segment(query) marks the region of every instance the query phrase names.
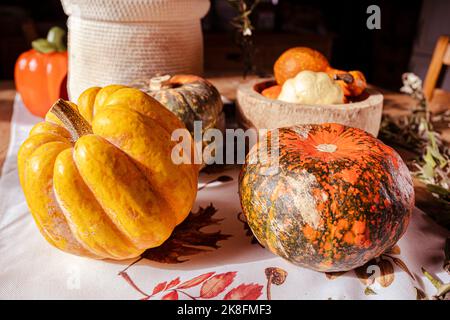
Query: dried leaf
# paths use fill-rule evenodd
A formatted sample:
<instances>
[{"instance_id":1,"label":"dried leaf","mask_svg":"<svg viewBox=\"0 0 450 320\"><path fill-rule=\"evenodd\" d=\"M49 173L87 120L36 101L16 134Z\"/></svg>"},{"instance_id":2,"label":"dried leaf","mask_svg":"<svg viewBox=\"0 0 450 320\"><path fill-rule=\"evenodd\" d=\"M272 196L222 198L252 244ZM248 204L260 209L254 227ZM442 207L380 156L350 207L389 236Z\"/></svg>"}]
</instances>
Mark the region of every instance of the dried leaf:
<instances>
[{"instance_id":1,"label":"dried leaf","mask_svg":"<svg viewBox=\"0 0 450 320\"><path fill-rule=\"evenodd\" d=\"M180 283L180 279L178 276L177 278L173 280L169 283L165 289L166 290L170 289L174 287Z\"/></svg>"},{"instance_id":2,"label":"dried leaf","mask_svg":"<svg viewBox=\"0 0 450 320\"><path fill-rule=\"evenodd\" d=\"M420 289L416 287L415 286L416 292L416 300L427 300L428 298L424 291L423 291Z\"/></svg>"},{"instance_id":3,"label":"dried leaf","mask_svg":"<svg viewBox=\"0 0 450 320\"><path fill-rule=\"evenodd\" d=\"M226 295L225 294L224 300L254 300L258 299L261 295L263 286L261 285L250 283L252 284L242 284L235 288L230 290Z\"/></svg>"},{"instance_id":4,"label":"dried leaf","mask_svg":"<svg viewBox=\"0 0 450 320\"><path fill-rule=\"evenodd\" d=\"M172 291L162 297L161 300L178 300L178 292L176 291Z\"/></svg>"},{"instance_id":5,"label":"dried leaf","mask_svg":"<svg viewBox=\"0 0 450 320\"><path fill-rule=\"evenodd\" d=\"M221 176L217 177L219 178L214 179L219 182L228 182L233 181L233 178L231 176L223 175Z\"/></svg>"},{"instance_id":6,"label":"dried leaf","mask_svg":"<svg viewBox=\"0 0 450 320\"><path fill-rule=\"evenodd\" d=\"M397 266L404 271L414 280L415 280L415 278L413 274L410 271L406 264L399 258L394 257L390 257Z\"/></svg>"},{"instance_id":7,"label":"dried leaf","mask_svg":"<svg viewBox=\"0 0 450 320\"><path fill-rule=\"evenodd\" d=\"M388 254L399 255L401 252L401 250L399 246L398 245L394 245L394 246L387 250L384 254Z\"/></svg>"},{"instance_id":8,"label":"dried leaf","mask_svg":"<svg viewBox=\"0 0 450 320\"><path fill-rule=\"evenodd\" d=\"M256 238L251 230L250 226L248 225L247 220L245 216L246 215L242 213L244 212L239 212L237 216L238 220L243 223L243 226L246 236L251 237L251 244L258 244L262 247L263 247Z\"/></svg>"},{"instance_id":9,"label":"dried leaf","mask_svg":"<svg viewBox=\"0 0 450 320\"><path fill-rule=\"evenodd\" d=\"M394 280L394 268L392 264L389 260L384 259L380 259L378 263L378 267L380 268L380 274L377 278L376 276L376 281L383 287L388 287Z\"/></svg>"},{"instance_id":10,"label":"dried leaf","mask_svg":"<svg viewBox=\"0 0 450 320\"><path fill-rule=\"evenodd\" d=\"M207 299L215 297L225 290L233 281L236 275L236 272L229 272L225 273L219 274L212 277L203 283L200 292L200 297Z\"/></svg>"},{"instance_id":11,"label":"dried leaf","mask_svg":"<svg viewBox=\"0 0 450 320\"><path fill-rule=\"evenodd\" d=\"M366 287L364 291L364 294L367 295L377 295L377 294L374 290L369 287Z\"/></svg>"},{"instance_id":12,"label":"dried leaf","mask_svg":"<svg viewBox=\"0 0 450 320\"><path fill-rule=\"evenodd\" d=\"M346 273L348 272L346 271L343 271L339 272L326 272L325 274L327 278L327 279L332 280L333 280Z\"/></svg>"},{"instance_id":13,"label":"dried leaf","mask_svg":"<svg viewBox=\"0 0 450 320\"><path fill-rule=\"evenodd\" d=\"M205 183L205 184L198 188L198 190L201 190L208 186L208 185L216 182L220 182L223 183L233 181L233 178L230 176L224 175L222 175L218 177Z\"/></svg>"},{"instance_id":14,"label":"dried leaf","mask_svg":"<svg viewBox=\"0 0 450 320\"><path fill-rule=\"evenodd\" d=\"M204 208L200 207L197 213L191 212L187 218L179 225L175 228L169 239L164 242L161 246L147 250L140 256L142 258L162 263L180 263L190 260L181 258L189 256L209 251L203 247L215 248L219 248L218 241L229 239L230 235L223 234L219 231L207 233L200 230L204 227L218 224L223 219L218 219L212 218L217 211L211 203L208 207Z\"/></svg>"},{"instance_id":15,"label":"dried leaf","mask_svg":"<svg viewBox=\"0 0 450 320\"><path fill-rule=\"evenodd\" d=\"M213 275L216 272L209 272L196 277L190 280L184 282L176 288L181 289L185 289L193 287L198 285Z\"/></svg>"},{"instance_id":16,"label":"dried leaf","mask_svg":"<svg viewBox=\"0 0 450 320\"><path fill-rule=\"evenodd\" d=\"M152 292L152 295L154 295L160 292L165 289L167 282L162 282L158 284L154 287L154 288Z\"/></svg>"},{"instance_id":17,"label":"dried leaf","mask_svg":"<svg viewBox=\"0 0 450 320\"><path fill-rule=\"evenodd\" d=\"M372 272L369 269L370 266L376 265L376 260L372 259L364 265L354 269L354 271L359 280L365 285L368 286L374 283L374 272Z\"/></svg>"}]
</instances>

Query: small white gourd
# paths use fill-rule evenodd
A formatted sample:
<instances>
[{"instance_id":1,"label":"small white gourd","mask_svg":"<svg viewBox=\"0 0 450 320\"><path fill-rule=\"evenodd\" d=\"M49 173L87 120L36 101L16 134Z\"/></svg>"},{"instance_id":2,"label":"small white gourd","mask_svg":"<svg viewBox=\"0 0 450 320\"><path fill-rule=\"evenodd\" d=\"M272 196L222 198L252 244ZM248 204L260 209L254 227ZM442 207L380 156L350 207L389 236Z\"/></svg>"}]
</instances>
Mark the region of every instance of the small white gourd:
<instances>
[{"instance_id":1,"label":"small white gourd","mask_svg":"<svg viewBox=\"0 0 450 320\"><path fill-rule=\"evenodd\" d=\"M323 104L327 105L332 104L339 104L344 103L344 94L342 88L329 77L329 75L323 72L301 71L293 78L287 80L283 85L278 100L292 103L313 104Z\"/></svg>"}]
</instances>

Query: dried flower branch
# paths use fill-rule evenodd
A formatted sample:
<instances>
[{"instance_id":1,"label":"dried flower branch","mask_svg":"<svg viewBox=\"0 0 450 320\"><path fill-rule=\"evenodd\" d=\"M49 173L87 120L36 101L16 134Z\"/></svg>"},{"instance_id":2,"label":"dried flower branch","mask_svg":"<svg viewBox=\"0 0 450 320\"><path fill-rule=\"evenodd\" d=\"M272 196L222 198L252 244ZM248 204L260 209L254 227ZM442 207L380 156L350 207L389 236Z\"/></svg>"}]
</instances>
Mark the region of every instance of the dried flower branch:
<instances>
[{"instance_id":1,"label":"dried flower branch","mask_svg":"<svg viewBox=\"0 0 450 320\"><path fill-rule=\"evenodd\" d=\"M243 59L243 75L244 77L250 73L255 71L254 57L255 51L252 37L254 28L251 23L250 16L258 4L259 4L260 0L227 0L230 5L237 10L238 14L230 23L236 28L235 39L236 43L240 48L242 53Z\"/></svg>"},{"instance_id":2,"label":"dried flower branch","mask_svg":"<svg viewBox=\"0 0 450 320\"><path fill-rule=\"evenodd\" d=\"M443 206L445 210L438 216L434 216L437 222L448 228L450 227L450 150L442 141L440 134L433 129L431 113L423 92L421 79L413 73L405 73L403 76L403 86L400 91L408 94L417 101L417 105L413 109L410 115L397 119L387 116L383 118L381 130L380 134L381 138L399 145L416 153L420 159L409 164L414 168L413 175L415 176L426 185L428 191L432 193Z\"/></svg>"}]
</instances>

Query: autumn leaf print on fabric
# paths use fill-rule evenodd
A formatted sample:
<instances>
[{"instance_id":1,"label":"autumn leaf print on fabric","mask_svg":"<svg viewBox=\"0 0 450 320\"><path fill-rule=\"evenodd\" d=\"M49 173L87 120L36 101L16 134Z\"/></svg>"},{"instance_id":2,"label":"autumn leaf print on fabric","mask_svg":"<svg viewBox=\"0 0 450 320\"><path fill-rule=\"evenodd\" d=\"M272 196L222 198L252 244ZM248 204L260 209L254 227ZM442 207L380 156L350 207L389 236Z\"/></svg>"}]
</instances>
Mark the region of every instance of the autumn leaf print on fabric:
<instances>
[{"instance_id":1,"label":"autumn leaf print on fabric","mask_svg":"<svg viewBox=\"0 0 450 320\"><path fill-rule=\"evenodd\" d=\"M161 263L174 264L180 263L190 260L186 257L210 251L208 248L215 249L219 248L218 242L228 239L231 235L223 234L220 230L213 232L208 232L202 231L203 227L218 225L224 219L218 219L213 217L218 210L211 204L205 208L201 207L197 212L191 212L187 218L179 225L175 228L171 236L159 247L149 249L142 253L140 257L125 268L124 271L143 259L145 259Z\"/></svg>"},{"instance_id":2,"label":"autumn leaf print on fabric","mask_svg":"<svg viewBox=\"0 0 450 320\"><path fill-rule=\"evenodd\" d=\"M252 283L242 283L234 287L232 286L235 280L237 273L236 271L228 272L217 274L214 272L208 272L182 282L179 277L168 282L166 281L156 284L150 295L137 286L125 270L118 274L135 290L143 296L140 300L147 300L158 297L162 300L177 300L181 297L193 300L204 300L218 298L219 295L224 294L222 299L227 300L257 300L262 294L263 285Z\"/></svg>"}]
</instances>

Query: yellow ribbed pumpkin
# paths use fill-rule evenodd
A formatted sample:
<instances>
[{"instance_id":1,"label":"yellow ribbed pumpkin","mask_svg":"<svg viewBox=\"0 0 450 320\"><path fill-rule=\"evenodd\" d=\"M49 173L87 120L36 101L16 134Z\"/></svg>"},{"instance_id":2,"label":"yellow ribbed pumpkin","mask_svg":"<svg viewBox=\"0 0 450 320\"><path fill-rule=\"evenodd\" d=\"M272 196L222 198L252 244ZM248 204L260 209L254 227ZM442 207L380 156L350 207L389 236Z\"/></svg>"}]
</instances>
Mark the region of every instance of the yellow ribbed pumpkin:
<instances>
[{"instance_id":1,"label":"yellow ribbed pumpkin","mask_svg":"<svg viewBox=\"0 0 450 320\"><path fill-rule=\"evenodd\" d=\"M118 85L111 85L103 88L90 88L81 94L77 105L59 100L47 114L45 121L34 126L18 153L18 168L20 181L30 210L41 233L54 246L69 253L101 259L108 258L120 260L139 256L144 250L161 245L170 235L175 227L187 217L195 201L199 168L195 165L184 164L176 165L171 158L172 147L178 142L171 141L171 133L178 128L185 128L184 124L172 113L154 99L139 90Z\"/></svg>"}]
</instances>

